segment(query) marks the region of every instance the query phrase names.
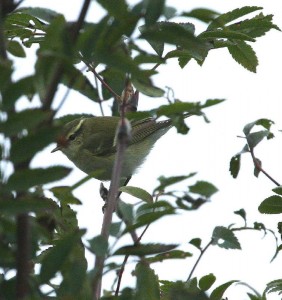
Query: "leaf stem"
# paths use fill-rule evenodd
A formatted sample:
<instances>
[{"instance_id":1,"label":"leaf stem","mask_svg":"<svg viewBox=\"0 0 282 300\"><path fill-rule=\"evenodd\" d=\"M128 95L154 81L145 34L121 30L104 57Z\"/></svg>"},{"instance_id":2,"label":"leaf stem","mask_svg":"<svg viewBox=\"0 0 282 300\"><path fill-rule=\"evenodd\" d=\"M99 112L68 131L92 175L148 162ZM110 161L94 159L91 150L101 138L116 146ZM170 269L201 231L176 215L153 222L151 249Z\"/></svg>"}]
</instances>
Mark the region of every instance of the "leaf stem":
<instances>
[{"instance_id":1,"label":"leaf stem","mask_svg":"<svg viewBox=\"0 0 282 300\"><path fill-rule=\"evenodd\" d=\"M211 239L211 241L202 249L200 249L200 254L193 267L187 279L188 282L191 278L194 272L202 257L208 248L212 245L213 239Z\"/></svg>"}]
</instances>

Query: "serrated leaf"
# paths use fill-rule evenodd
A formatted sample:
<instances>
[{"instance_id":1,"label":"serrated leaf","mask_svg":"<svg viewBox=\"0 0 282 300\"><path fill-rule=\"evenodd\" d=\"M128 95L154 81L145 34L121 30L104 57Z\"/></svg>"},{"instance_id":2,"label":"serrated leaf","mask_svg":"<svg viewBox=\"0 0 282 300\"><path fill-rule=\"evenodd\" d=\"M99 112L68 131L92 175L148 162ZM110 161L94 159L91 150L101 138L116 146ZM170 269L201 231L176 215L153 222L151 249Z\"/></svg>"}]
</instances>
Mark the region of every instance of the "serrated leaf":
<instances>
[{"instance_id":1,"label":"serrated leaf","mask_svg":"<svg viewBox=\"0 0 282 300\"><path fill-rule=\"evenodd\" d=\"M197 181L195 185L189 186L189 189L192 194L193 193L201 195L208 198L212 196L212 195L218 191L218 189L212 184L208 182L204 181Z\"/></svg>"},{"instance_id":2,"label":"serrated leaf","mask_svg":"<svg viewBox=\"0 0 282 300\"><path fill-rule=\"evenodd\" d=\"M124 186L119 188L119 191L124 192L133 196L144 201L149 203L153 202L153 197L146 191L145 190L138 187L128 186Z\"/></svg>"},{"instance_id":3,"label":"serrated leaf","mask_svg":"<svg viewBox=\"0 0 282 300\"><path fill-rule=\"evenodd\" d=\"M235 24L230 25L226 28L233 30L236 30L245 33L250 36L254 38L260 37L262 36L271 29L273 29L280 30L278 26L274 25L272 21L273 15L269 15L265 16L261 13L254 17L255 18L243 20Z\"/></svg>"},{"instance_id":4,"label":"serrated leaf","mask_svg":"<svg viewBox=\"0 0 282 300\"><path fill-rule=\"evenodd\" d=\"M233 39L245 41L250 41L254 42L255 40L255 39L248 35L240 32L228 30L224 29L225 30L219 29L217 30L209 30L205 31L198 35L199 38L208 39L214 38L217 39L223 38L224 39L228 39L232 40Z\"/></svg>"},{"instance_id":5,"label":"serrated leaf","mask_svg":"<svg viewBox=\"0 0 282 300\"><path fill-rule=\"evenodd\" d=\"M274 195L267 198L259 205L258 209L260 213L271 214L278 214L282 213L282 197L281 197L277 195Z\"/></svg>"},{"instance_id":6,"label":"serrated leaf","mask_svg":"<svg viewBox=\"0 0 282 300\"><path fill-rule=\"evenodd\" d=\"M178 46L190 52L190 55L194 58L198 60L203 60L206 56L209 49L211 49L211 45L194 36L190 22L188 27L184 24L180 24L172 22L159 22L143 30L141 37L149 41L152 41L171 44Z\"/></svg>"},{"instance_id":7,"label":"serrated leaf","mask_svg":"<svg viewBox=\"0 0 282 300\"><path fill-rule=\"evenodd\" d=\"M68 175L71 169L59 166L50 167L45 169L43 168L31 169L21 170L17 171L10 176L6 185L6 189L12 191L23 191L35 186L45 184L62 179L63 178Z\"/></svg>"},{"instance_id":8,"label":"serrated leaf","mask_svg":"<svg viewBox=\"0 0 282 300\"><path fill-rule=\"evenodd\" d=\"M222 14L213 20L210 24L208 28L209 29L220 27L222 27L228 23L237 19L243 16L258 10L261 10L262 8L263 7L250 6L246 6L244 7L238 8L223 14Z\"/></svg>"},{"instance_id":9,"label":"serrated leaf","mask_svg":"<svg viewBox=\"0 0 282 300\"><path fill-rule=\"evenodd\" d=\"M212 243L213 245L217 245L222 248L229 249L241 249L240 243L239 242L233 231L225 227L220 226L216 226L214 230L212 236Z\"/></svg>"},{"instance_id":10,"label":"serrated leaf","mask_svg":"<svg viewBox=\"0 0 282 300\"><path fill-rule=\"evenodd\" d=\"M230 53L234 60L248 70L255 73L256 72L256 68L258 65L258 60L255 52L250 45L243 41L236 41L236 43L237 44L228 46L229 53Z\"/></svg>"},{"instance_id":11,"label":"serrated leaf","mask_svg":"<svg viewBox=\"0 0 282 300\"><path fill-rule=\"evenodd\" d=\"M233 280L228 282L227 282L219 286L214 290L213 291L210 296L210 300L221 300L224 294L229 287L234 283L239 282L238 280Z\"/></svg>"},{"instance_id":12,"label":"serrated leaf","mask_svg":"<svg viewBox=\"0 0 282 300\"><path fill-rule=\"evenodd\" d=\"M240 170L241 155L240 154L236 154L238 155L233 156L230 161L230 163L229 170L233 178L237 178L238 174Z\"/></svg>"},{"instance_id":13,"label":"serrated leaf","mask_svg":"<svg viewBox=\"0 0 282 300\"><path fill-rule=\"evenodd\" d=\"M135 272L137 278L136 285L136 294L134 298L136 300L143 300L148 299L160 300L160 295L161 295L159 287L158 277L155 273L153 269L150 268L149 264L148 264L143 261L142 261L136 265Z\"/></svg>"},{"instance_id":14,"label":"serrated leaf","mask_svg":"<svg viewBox=\"0 0 282 300\"><path fill-rule=\"evenodd\" d=\"M22 46L19 42L12 40L13 41L9 41L7 45L7 51L13 55L13 56L22 58L26 57L25 51L24 50Z\"/></svg>"},{"instance_id":15,"label":"serrated leaf","mask_svg":"<svg viewBox=\"0 0 282 300\"><path fill-rule=\"evenodd\" d=\"M175 244L166 245L164 244L137 244L139 245L125 246L120 248L112 255L131 255L142 256L155 254L169 251L177 247L177 245Z\"/></svg>"},{"instance_id":16,"label":"serrated leaf","mask_svg":"<svg viewBox=\"0 0 282 300\"><path fill-rule=\"evenodd\" d=\"M199 286L202 291L206 291L211 288L211 287L214 283L216 280L216 276L215 278L214 274L210 273L210 274L203 276L199 281Z\"/></svg>"}]
</instances>

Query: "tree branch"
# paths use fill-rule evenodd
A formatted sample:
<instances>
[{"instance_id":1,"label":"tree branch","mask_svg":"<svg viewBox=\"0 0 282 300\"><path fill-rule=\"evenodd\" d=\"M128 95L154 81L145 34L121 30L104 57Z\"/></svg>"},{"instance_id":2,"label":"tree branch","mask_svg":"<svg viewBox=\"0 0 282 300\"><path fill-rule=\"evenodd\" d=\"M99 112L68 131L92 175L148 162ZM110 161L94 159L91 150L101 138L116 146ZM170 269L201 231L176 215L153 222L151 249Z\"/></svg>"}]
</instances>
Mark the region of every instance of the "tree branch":
<instances>
[{"instance_id":1,"label":"tree branch","mask_svg":"<svg viewBox=\"0 0 282 300\"><path fill-rule=\"evenodd\" d=\"M18 215L17 220L17 265L16 288L16 295L17 299L26 299L29 292L29 288L30 260L30 232L29 217L27 213Z\"/></svg>"}]
</instances>

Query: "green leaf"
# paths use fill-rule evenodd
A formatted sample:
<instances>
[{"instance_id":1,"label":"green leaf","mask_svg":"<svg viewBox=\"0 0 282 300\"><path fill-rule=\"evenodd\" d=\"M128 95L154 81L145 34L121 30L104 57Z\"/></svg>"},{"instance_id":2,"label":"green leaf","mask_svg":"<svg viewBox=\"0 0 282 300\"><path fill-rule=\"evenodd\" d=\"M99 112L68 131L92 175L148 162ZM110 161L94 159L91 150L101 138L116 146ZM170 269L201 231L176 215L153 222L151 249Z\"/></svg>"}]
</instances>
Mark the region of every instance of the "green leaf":
<instances>
[{"instance_id":1,"label":"green leaf","mask_svg":"<svg viewBox=\"0 0 282 300\"><path fill-rule=\"evenodd\" d=\"M10 158L13 163L18 164L30 160L41 150L56 140L59 128L56 128L49 126L38 129L35 133L31 132L30 134L14 141L11 146Z\"/></svg>"},{"instance_id":2,"label":"green leaf","mask_svg":"<svg viewBox=\"0 0 282 300\"><path fill-rule=\"evenodd\" d=\"M280 31L279 27L275 25L272 21L273 15L269 15L265 16L261 13L251 19L244 20L235 24L233 24L227 27L228 29L235 30L242 32L254 38L260 37L262 36L271 29L275 29Z\"/></svg>"},{"instance_id":3,"label":"green leaf","mask_svg":"<svg viewBox=\"0 0 282 300\"><path fill-rule=\"evenodd\" d=\"M56 204L53 200L46 198L40 197L36 197L33 195L28 195L24 197L19 199L0 199L0 209L2 213L15 215L20 213L35 212L42 212L50 210L52 211L58 208Z\"/></svg>"},{"instance_id":4,"label":"green leaf","mask_svg":"<svg viewBox=\"0 0 282 300\"><path fill-rule=\"evenodd\" d=\"M147 28L142 32L141 37L149 41L162 42L178 46L190 52L190 55L194 58L201 61L206 57L207 53L211 48L211 45L194 36L192 23L180 24L172 22L159 22Z\"/></svg>"},{"instance_id":5,"label":"green leaf","mask_svg":"<svg viewBox=\"0 0 282 300\"><path fill-rule=\"evenodd\" d=\"M179 102L181 101L166 105L164 105L160 106L157 111L157 116L165 116L169 117L174 114L178 114L197 111L201 108L200 107L199 103L189 102Z\"/></svg>"},{"instance_id":6,"label":"green leaf","mask_svg":"<svg viewBox=\"0 0 282 300\"><path fill-rule=\"evenodd\" d=\"M134 219L133 206L130 204L126 203L120 199L119 198L118 205L118 211L120 215L121 213L122 219L123 220L125 220L128 224L132 224Z\"/></svg>"},{"instance_id":7,"label":"green leaf","mask_svg":"<svg viewBox=\"0 0 282 300\"><path fill-rule=\"evenodd\" d=\"M147 258L148 263L161 262L165 260L172 259L184 259L188 257L190 257L193 255L189 252L187 252L179 250L171 250L173 251L166 252L159 254L158 254L153 257Z\"/></svg>"},{"instance_id":8,"label":"green leaf","mask_svg":"<svg viewBox=\"0 0 282 300\"><path fill-rule=\"evenodd\" d=\"M255 11L263 9L261 8L263 7L250 6L246 6L244 7L238 8L226 13L222 14L213 20L208 27L209 30L214 28L221 27L222 27L228 23L235 20L239 18Z\"/></svg>"},{"instance_id":9,"label":"green leaf","mask_svg":"<svg viewBox=\"0 0 282 300\"><path fill-rule=\"evenodd\" d=\"M202 181L197 181L195 185L189 186L189 189L192 194L193 193L201 195L208 198L212 196L212 195L218 191L218 189L212 184L208 182Z\"/></svg>"},{"instance_id":10,"label":"green leaf","mask_svg":"<svg viewBox=\"0 0 282 300\"><path fill-rule=\"evenodd\" d=\"M153 197L146 191L138 187L128 186L124 186L119 188L119 191L127 193L133 196L146 202L151 203L153 202Z\"/></svg>"},{"instance_id":11,"label":"green leaf","mask_svg":"<svg viewBox=\"0 0 282 300\"><path fill-rule=\"evenodd\" d=\"M253 122L249 123L244 126L243 131L246 136L249 135L252 129L255 125L260 125L269 131L271 127L274 123L272 120L263 118L261 119L259 119Z\"/></svg>"},{"instance_id":12,"label":"green leaf","mask_svg":"<svg viewBox=\"0 0 282 300\"><path fill-rule=\"evenodd\" d=\"M124 88L125 87L126 77L125 73L115 69L107 67L107 68L98 74L102 76L105 82L119 95L121 95ZM113 97L112 93L109 92L107 88L105 88L102 84L102 89L103 99L109 99Z\"/></svg>"},{"instance_id":13,"label":"green leaf","mask_svg":"<svg viewBox=\"0 0 282 300\"><path fill-rule=\"evenodd\" d=\"M9 177L6 188L11 191L23 191L27 190L32 187L39 185L45 184L62 179L63 178L68 175L71 170L67 168L59 166L50 167L45 169L41 168L33 169L20 170L15 172Z\"/></svg>"},{"instance_id":14,"label":"green leaf","mask_svg":"<svg viewBox=\"0 0 282 300\"><path fill-rule=\"evenodd\" d=\"M196 175L196 173L189 173L191 174L181 176L177 176L167 177L162 176L158 178L160 185L154 189L154 194L157 191L162 191L167 187L180 182L187 179L192 177Z\"/></svg>"},{"instance_id":15,"label":"green leaf","mask_svg":"<svg viewBox=\"0 0 282 300\"><path fill-rule=\"evenodd\" d=\"M272 191L279 195L282 195L282 186L278 186L280 187L273 188Z\"/></svg>"},{"instance_id":16,"label":"green leaf","mask_svg":"<svg viewBox=\"0 0 282 300\"><path fill-rule=\"evenodd\" d=\"M241 249L240 243L239 243L237 238L234 234L232 230L229 229L221 226L217 226L214 230L212 236L212 244L215 245L216 245L222 248L229 249Z\"/></svg>"},{"instance_id":17,"label":"green leaf","mask_svg":"<svg viewBox=\"0 0 282 300\"><path fill-rule=\"evenodd\" d=\"M225 99L208 99L204 102L206 103L201 104L201 108L203 109L204 108L210 107L221 103L225 101Z\"/></svg>"},{"instance_id":18,"label":"green leaf","mask_svg":"<svg viewBox=\"0 0 282 300\"><path fill-rule=\"evenodd\" d=\"M8 42L7 47L7 51L13 55L13 56L22 58L26 57L25 51L24 50L22 46L19 42L12 40Z\"/></svg>"},{"instance_id":19,"label":"green leaf","mask_svg":"<svg viewBox=\"0 0 282 300\"><path fill-rule=\"evenodd\" d=\"M47 249L43 255L42 263L40 273L40 278L42 283L48 282L58 271L60 271L64 263L68 257L70 253L80 240L81 232L73 233L67 235L63 238L57 241L53 247Z\"/></svg>"},{"instance_id":20,"label":"green leaf","mask_svg":"<svg viewBox=\"0 0 282 300\"><path fill-rule=\"evenodd\" d=\"M165 92L161 89L157 87L153 86L152 82L147 78L143 80L133 79L132 82L136 89L137 90L141 92L141 93L150 97L162 97L164 93Z\"/></svg>"},{"instance_id":21,"label":"green leaf","mask_svg":"<svg viewBox=\"0 0 282 300\"><path fill-rule=\"evenodd\" d=\"M90 245L89 250L91 250L91 252L98 256L101 256L106 254L108 250L108 242L103 236L99 235L89 240L88 241Z\"/></svg>"},{"instance_id":22,"label":"green leaf","mask_svg":"<svg viewBox=\"0 0 282 300\"><path fill-rule=\"evenodd\" d=\"M68 204L81 204L81 201L73 195L72 190L70 187L66 186L57 186L50 189L50 190L54 195L60 202L60 203L65 205Z\"/></svg>"},{"instance_id":23,"label":"green leaf","mask_svg":"<svg viewBox=\"0 0 282 300\"><path fill-rule=\"evenodd\" d=\"M234 280L227 282L219 286L214 290L213 291L210 296L210 300L221 300L226 290L234 283L239 282L238 280Z\"/></svg>"},{"instance_id":24,"label":"green leaf","mask_svg":"<svg viewBox=\"0 0 282 300\"><path fill-rule=\"evenodd\" d=\"M4 122L0 123L0 131L4 133L7 136L15 135L22 132L24 129L29 130L31 130L36 127L45 120L46 120L51 117L52 112L50 111L45 111L38 109L27 109L20 112L10 113L6 122Z\"/></svg>"},{"instance_id":25,"label":"green leaf","mask_svg":"<svg viewBox=\"0 0 282 300\"><path fill-rule=\"evenodd\" d=\"M237 154L232 157L230 161L230 165L229 170L233 178L237 178L238 174L240 170L241 155L239 154Z\"/></svg>"},{"instance_id":26,"label":"green leaf","mask_svg":"<svg viewBox=\"0 0 282 300\"><path fill-rule=\"evenodd\" d=\"M252 149L258 145L263 139L269 135L269 131L268 130L265 130L261 131L250 133L247 136L247 141L250 148Z\"/></svg>"},{"instance_id":27,"label":"green leaf","mask_svg":"<svg viewBox=\"0 0 282 300\"><path fill-rule=\"evenodd\" d=\"M159 18L162 15L164 8L165 1L163 0L156 0L152 1L148 0L147 1L143 1L143 5L145 5L145 10L146 10L144 18L145 18L145 22L147 26L154 24Z\"/></svg>"},{"instance_id":28,"label":"green leaf","mask_svg":"<svg viewBox=\"0 0 282 300\"><path fill-rule=\"evenodd\" d=\"M199 238L194 238L190 240L189 243L194 246L198 249L201 250L202 248L201 249L201 244L202 240Z\"/></svg>"},{"instance_id":29,"label":"green leaf","mask_svg":"<svg viewBox=\"0 0 282 300\"><path fill-rule=\"evenodd\" d=\"M122 222L116 222L112 223L110 229L110 233L109 231L110 236L117 237L118 237L121 231Z\"/></svg>"},{"instance_id":30,"label":"green leaf","mask_svg":"<svg viewBox=\"0 0 282 300\"><path fill-rule=\"evenodd\" d=\"M216 276L215 278L214 274L210 273L210 274L203 276L199 281L199 286L202 291L206 291L211 288L211 287L214 283L216 280Z\"/></svg>"},{"instance_id":31,"label":"green leaf","mask_svg":"<svg viewBox=\"0 0 282 300\"><path fill-rule=\"evenodd\" d=\"M271 214L278 214L282 213L282 197L281 197L277 195L274 195L267 198L259 205L258 209L260 213Z\"/></svg>"},{"instance_id":32,"label":"green leaf","mask_svg":"<svg viewBox=\"0 0 282 300\"><path fill-rule=\"evenodd\" d=\"M256 72L256 68L258 65L258 60L255 52L250 45L243 41L242 41L237 40L235 45L232 45L228 46L229 53L232 55L233 59L245 68L250 71L255 73Z\"/></svg>"},{"instance_id":33,"label":"green leaf","mask_svg":"<svg viewBox=\"0 0 282 300\"><path fill-rule=\"evenodd\" d=\"M137 278L136 287L136 294L134 298L136 300L150 300L148 299L160 300L160 294L158 278L153 269L150 268L149 264L146 263L142 261L136 265L135 273Z\"/></svg>"},{"instance_id":34,"label":"green leaf","mask_svg":"<svg viewBox=\"0 0 282 300\"><path fill-rule=\"evenodd\" d=\"M12 83L4 90L2 95L3 99L3 106L6 110L10 110L14 108L15 101L24 96L28 97L28 99L32 99L32 98L35 93L34 80L34 76L32 75L20 79L17 81ZM0 74L4 71L0 69ZM0 80L4 81L0 76Z\"/></svg>"},{"instance_id":35,"label":"green leaf","mask_svg":"<svg viewBox=\"0 0 282 300\"><path fill-rule=\"evenodd\" d=\"M165 216L174 214L175 212L174 208L167 208L161 211L157 211L145 213L139 216L136 223L130 226L126 226L128 227L124 230L124 233L130 232L131 230L135 229L148 225Z\"/></svg>"},{"instance_id":36,"label":"green leaf","mask_svg":"<svg viewBox=\"0 0 282 300\"><path fill-rule=\"evenodd\" d=\"M57 12L53 10L47 8L37 7L24 7L16 10L18 11L16 12L23 12L27 14L42 20L48 22L48 23L52 22L55 18L61 15Z\"/></svg>"},{"instance_id":37,"label":"green leaf","mask_svg":"<svg viewBox=\"0 0 282 300\"><path fill-rule=\"evenodd\" d=\"M185 12L180 15L187 17L195 18L206 23L208 23L213 20L219 15L219 13L213 10L204 8L196 8L198 9L194 9L189 12Z\"/></svg>"},{"instance_id":38,"label":"green leaf","mask_svg":"<svg viewBox=\"0 0 282 300\"><path fill-rule=\"evenodd\" d=\"M139 245L125 246L120 248L112 255L131 255L142 256L155 254L169 251L177 247L177 245L175 244L166 245L162 244L137 244Z\"/></svg>"},{"instance_id":39,"label":"green leaf","mask_svg":"<svg viewBox=\"0 0 282 300\"><path fill-rule=\"evenodd\" d=\"M246 223L246 211L243 209L241 209L237 211L234 211L234 213L242 217L245 223Z\"/></svg>"},{"instance_id":40,"label":"green leaf","mask_svg":"<svg viewBox=\"0 0 282 300\"><path fill-rule=\"evenodd\" d=\"M228 30L224 29L225 30L219 29L215 30L209 30L205 31L198 35L199 38L209 39L214 38L219 39L221 38L233 40L232 39L247 41L251 41L254 42L255 40L255 39L248 35L240 32Z\"/></svg>"},{"instance_id":41,"label":"green leaf","mask_svg":"<svg viewBox=\"0 0 282 300\"><path fill-rule=\"evenodd\" d=\"M279 292L279 294L281 294L282 288L282 279L276 279L278 280L274 280L268 283L267 282L267 286L264 291L264 295L268 293Z\"/></svg>"}]
</instances>

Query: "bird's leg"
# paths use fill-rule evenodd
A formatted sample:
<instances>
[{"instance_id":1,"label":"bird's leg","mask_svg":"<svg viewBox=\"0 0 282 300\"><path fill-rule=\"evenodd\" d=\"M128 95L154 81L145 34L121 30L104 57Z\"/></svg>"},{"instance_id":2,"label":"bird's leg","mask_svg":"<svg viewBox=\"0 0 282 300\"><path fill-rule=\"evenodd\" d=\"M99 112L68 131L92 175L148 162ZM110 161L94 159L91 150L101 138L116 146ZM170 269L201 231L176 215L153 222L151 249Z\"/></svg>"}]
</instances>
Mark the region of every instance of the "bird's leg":
<instances>
[{"instance_id":1,"label":"bird's leg","mask_svg":"<svg viewBox=\"0 0 282 300\"><path fill-rule=\"evenodd\" d=\"M107 206L108 192L109 192L107 188L106 188L102 182L101 182L99 191L100 193L101 198L102 198L105 203L102 208L103 214ZM130 180L132 176L128 177L127 177L123 184L120 186L126 186ZM120 191L117 196L117 202L122 192Z\"/></svg>"}]
</instances>

